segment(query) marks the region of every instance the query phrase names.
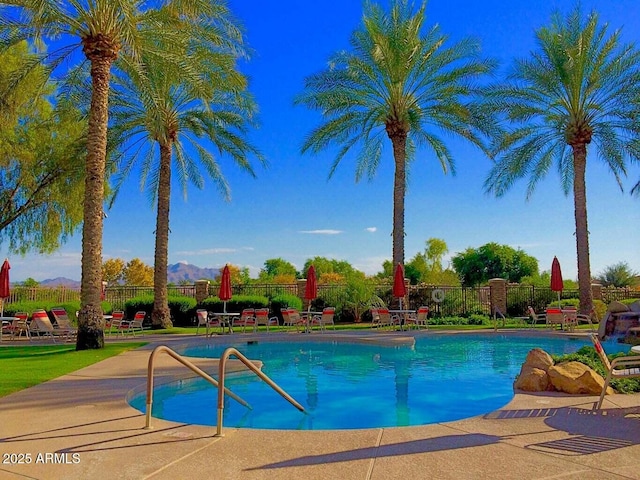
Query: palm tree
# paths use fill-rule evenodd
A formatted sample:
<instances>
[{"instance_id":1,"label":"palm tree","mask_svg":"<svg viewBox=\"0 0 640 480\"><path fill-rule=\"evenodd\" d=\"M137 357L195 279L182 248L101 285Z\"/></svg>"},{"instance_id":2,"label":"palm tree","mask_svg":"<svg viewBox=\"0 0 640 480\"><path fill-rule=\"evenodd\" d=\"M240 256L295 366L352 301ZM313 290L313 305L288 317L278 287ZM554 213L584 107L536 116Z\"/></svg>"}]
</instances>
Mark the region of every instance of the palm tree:
<instances>
[{"instance_id":1,"label":"palm tree","mask_svg":"<svg viewBox=\"0 0 640 480\"><path fill-rule=\"evenodd\" d=\"M527 198L555 162L566 195L573 185L576 232L577 258L581 313L590 314L592 302L585 176L588 145L593 145L620 185L622 175L626 174L625 162L628 157L639 159L640 152L633 145L639 138L637 101L640 97L640 53L631 46L620 46L620 31L607 35L607 25L600 26L595 12L584 18L577 6L565 19L558 12L553 16L551 25L537 30L538 49L530 59L517 61L511 75L505 84L488 89L487 94L495 109L504 113L513 126L496 145L497 160L485 183L487 190L501 196L521 177L529 176Z\"/></svg>"},{"instance_id":2,"label":"palm tree","mask_svg":"<svg viewBox=\"0 0 640 480\"><path fill-rule=\"evenodd\" d=\"M0 44L4 48L22 40L33 40L37 44L44 40L55 40L62 46L50 54L42 54L42 61L48 63L51 73L80 47L90 65L91 87L91 100L88 118L85 188L83 208L81 302L78 323L77 350L99 348L104 346L103 320L100 299L101 287L102 243L108 115L109 85L112 66L120 55L137 59L143 51L179 61L180 55L170 55L168 51L158 53L155 49L157 38L166 38L162 45L178 49L199 29L189 28L194 20L217 14L220 8L219 2L202 2L198 0L164 0L158 3L160 7L143 10L146 2L139 0L102 0L63 2L43 2L35 0L0 1Z\"/></svg>"},{"instance_id":3,"label":"palm tree","mask_svg":"<svg viewBox=\"0 0 640 480\"><path fill-rule=\"evenodd\" d=\"M494 69L494 62L478 58L478 45L469 38L447 47L447 37L435 26L423 35L422 31L425 18L425 3L414 13L407 0L394 0L388 14L377 4L366 4L362 28L354 32L351 39L351 50L334 54L326 70L310 76L305 80L305 90L295 101L322 112L325 122L308 134L301 151L317 153L334 143L340 147L329 176L333 174L339 163L353 147L357 147L356 183L365 175L371 178L379 165L385 136L391 140L395 165L393 197L393 264L404 263L404 205L408 165L415 156L417 147L425 146L435 155L445 173L455 171L453 156L438 134L445 133L465 138L483 149L482 135L491 134L495 125L472 99L475 92L474 82Z\"/></svg>"},{"instance_id":4,"label":"palm tree","mask_svg":"<svg viewBox=\"0 0 640 480\"><path fill-rule=\"evenodd\" d=\"M220 168L219 160L201 144L202 139L212 144L220 155L228 155L238 166L256 176L247 158L252 155L262 161L262 155L243 138L255 113L255 104L246 93L246 80L235 68L236 55L227 48L217 51L201 49L184 58L179 71L156 61L144 76L138 76L131 65L122 65L126 75L114 77L113 88L120 93L112 104L113 142L134 154L126 156L116 186L117 192L136 164L141 164L142 183L150 188L152 200L157 201L155 241L153 326L157 328L172 327L168 303L167 274L171 177L173 164L184 195L189 181L199 188L204 187L204 179L198 168L198 161L228 199L229 189ZM155 144L159 147L159 159L155 152Z\"/></svg>"}]
</instances>

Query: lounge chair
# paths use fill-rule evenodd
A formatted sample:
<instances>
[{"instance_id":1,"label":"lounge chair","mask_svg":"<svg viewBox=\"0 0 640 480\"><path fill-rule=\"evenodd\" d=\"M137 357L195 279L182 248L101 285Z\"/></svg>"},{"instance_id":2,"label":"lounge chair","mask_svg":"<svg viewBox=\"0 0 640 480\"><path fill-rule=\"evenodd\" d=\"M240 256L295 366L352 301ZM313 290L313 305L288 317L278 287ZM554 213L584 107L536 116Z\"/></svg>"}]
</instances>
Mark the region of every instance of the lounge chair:
<instances>
[{"instance_id":1,"label":"lounge chair","mask_svg":"<svg viewBox=\"0 0 640 480\"><path fill-rule=\"evenodd\" d=\"M144 321L146 317L146 311L139 311L134 315L134 319L128 322L128 327L125 332L126 334L130 334L135 337L136 333L144 334Z\"/></svg>"},{"instance_id":2,"label":"lounge chair","mask_svg":"<svg viewBox=\"0 0 640 480\"><path fill-rule=\"evenodd\" d=\"M242 326L242 332L244 333L247 327L251 328L255 333L256 329L255 309L249 308L243 309L239 318L233 321L233 326Z\"/></svg>"},{"instance_id":3,"label":"lounge chair","mask_svg":"<svg viewBox=\"0 0 640 480\"><path fill-rule=\"evenodd\" d=\"M70 320L65 309L61 307L54 307L50 310L55 320L56 325L53 327L61 331L63 330L68 331L70 336L77 336L77 328L72 325Z\"/></svg>"},{"instance_id":4,"label":"lounge chair","mask_svg":"<svg viewBox=\"0 0 640 480\"><path fill-rule=\"evenodd\" d=\"M635 378L640 377L640 355L617 357L610 362L598 338L597 334L591 333L590 337L599 356L607 372L602 392L598 401L594 408L597 410L601 408L606 391L612 379L623 378Z\"/></svg>"},{"instance_id":5,"label":"lounge chair","mask_svg":"<svg viewBox=\"0 0 640 480\"><path fill-rule=\"evenodd\" d=\"M213 333L213 328L216 327L221 328L221 332L223 329L223 325L219 317L218 317L204 309L198 309L196 313L197 313L197 321L198 319L196 334L197 335L201 326L205 328L206 336L210 335L209 331L211 327L211 334Z\"/></svg>"},{"instance_id":6,"label":"lounge chair","mask_svg":"<svg viewBox=\"0 0 640 480\"><path fill-rule=\"evenodd\" d=\"M43 339L50 338L54 343L57 337L62 337L66 340L70 340L72 335L69 330L54 328L45 310L35 310L32 315L32 319L29 327L30 331L30 338Z\"/></svg>"},{"instance_id":7,"label":"lounge chair","mask_svg":"<svg viewBox=\"0 0 640 480\"><path fill-rule=\"evenodd\" d=\"M261 325L265 325L268 333L270 326L278 326L279 322L277 317L269 317L269 308L260 308L255 310L255 321L256 327Z\"/></svg>"}]
</instances>

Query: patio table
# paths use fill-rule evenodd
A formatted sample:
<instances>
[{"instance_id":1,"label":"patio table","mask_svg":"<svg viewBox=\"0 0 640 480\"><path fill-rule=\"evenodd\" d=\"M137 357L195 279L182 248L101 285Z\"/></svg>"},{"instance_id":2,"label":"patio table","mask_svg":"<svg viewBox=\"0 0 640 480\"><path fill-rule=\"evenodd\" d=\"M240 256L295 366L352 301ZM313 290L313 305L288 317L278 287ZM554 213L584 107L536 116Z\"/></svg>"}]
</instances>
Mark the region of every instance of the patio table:
<instances>
[{"instance_id":1,"label":"patio table","mask_svg":"<svg viewBox=\"0 0 640 480\"><path fill-rule=\"evenodd\" d=\"M417 311L416 310L404 309L400 309L396 310L389 310L389 313L393 314L397 314L401 320L400 323L400 328L403 332L404 330L404 326L408 317L413 316L415 317Z\"/></svg>"},{"instance_id":2,"label":"patio table","mask_svg":"<svg viewBox=\"0 0 640 480\"><path fill-rule=\"evenodd\" d=\"M231 334L233 333L233 321L236 317L240 317L241 313L237 312L212 312L213 316L220 318L220 322L222 327L223 334L226 326L228 329L228 333ZM213 330L212 332L209 336L213 335Z\"/></svg>"}]
</instances>

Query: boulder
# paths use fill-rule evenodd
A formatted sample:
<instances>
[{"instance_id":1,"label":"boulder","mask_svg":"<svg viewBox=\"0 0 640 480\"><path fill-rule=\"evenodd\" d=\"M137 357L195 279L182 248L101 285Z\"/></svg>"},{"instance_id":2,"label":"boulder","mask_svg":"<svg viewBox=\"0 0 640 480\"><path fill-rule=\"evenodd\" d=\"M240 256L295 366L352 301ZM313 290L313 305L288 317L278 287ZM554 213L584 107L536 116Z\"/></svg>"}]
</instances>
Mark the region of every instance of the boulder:
<instances>
[{"instance_id":1,"label":"boulder","mask_svg":"<svg viewBox=\"0 0 640 480\"><path fill-rule=\"evenodd\" d=\"M550 367L554 364L552 357L545 351L539 348L534 348L528 353L523 366L524 367L525 365L532 368L536 368L547 372Z\"/></svg>"},{"instance_id":2,"label":"boulder","mask_svg":"<svg viewBox=\"0 0 640 480\"><path fill-rule=\"evenodd\" d=\"M545 391L550 387L549 378L546 371L541 369L529 366L525 363L522 367L520 372L514 384L514 389L531 392L540 392Z\"/></svg>"},{"instance_id":3,"label":"boulder","mask_svg":"<svg viewBox=\"0 0 640 480\"><path fill-rule=\"evenodd\" d=\"M579 394L600 395L604 386L604 379L591 368L579 362L573 361L569 361L550 367L547 373L551 384L556 390L571 394ZM607 392L612 394L613 390L609 388Z\"/></svg>"}]
</instances>

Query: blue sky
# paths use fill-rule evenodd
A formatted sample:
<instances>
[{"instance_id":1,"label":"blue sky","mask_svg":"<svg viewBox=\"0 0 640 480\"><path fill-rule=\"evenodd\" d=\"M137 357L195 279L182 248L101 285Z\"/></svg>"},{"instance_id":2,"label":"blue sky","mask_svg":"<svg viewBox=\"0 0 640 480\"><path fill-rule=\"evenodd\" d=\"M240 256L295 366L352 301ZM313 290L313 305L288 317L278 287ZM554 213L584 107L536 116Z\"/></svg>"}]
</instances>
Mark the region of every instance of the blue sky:
<instances>
[{"instance_id":1,"label":"blue sky","mask_svg":"<svg viewBox=\"0 0 640 480\"><path fill-rule=\"evenodd\" d=\"M281 257L300 268L309 257L318 256L340 259L369 274L380 272L382 262L391 257L393 159L388 149L373 181L354 182L354 157L346 157L331 180L326 179L335 153L330 150L315 156L299 154L303 138L321 120L318 113L293 104L293 97L301 91L304 77L324 68L330 54L348 47L350 34L361 25L362 3L356 0L323 0L316 2L281 0L273 2L230 0L230 8L245 26L247 43L254 49L252 59L242 66L260 109L260 128L252 132L249 139L264 153L270 165L265 170L256 164L257 179L239 170L225 157L219 161L231 188L232 202L225 202L210 181L202 191L190 185L186 202L177 184L172 187L169 263L186 262L202 267L219 267L229 263L249 268L254 277L267 259ZM456 156L457 174L445 176L430 152L420 152L411 172L405 206L405 255L407 261L424 248L426 239L433 237L445 239L451 254L492 242L510 245L538 258L540 270L549 270L554 255L558 255L565 278L577 278L577 269L572 196L564 197L556 171L551 171L528 202L525 198L526 180L516 183L509 193L499 200L484 193L483 186L491 161L474 148L453 138L447 143ZM453 40L472 35L481 42L483 54L500 60L503 73L514 58L527 56L534 47L534 30L548 23L552 12L559 9L565 13L573 7L573 1L524 0L471 2L466 0L429 0L426 25L438 24ZM640 178L640 166L631 164L624 194L594 153L587 158L587 193L592 275L622 260L639 272L638 226L640 222L640 199L629 197L628 189ZM141 259L149 265L153 264L155 212L145 192L140 191L138 177L132 177L104 221L103 258ZM81 236L80 231L54 255L10 256L13 282L31 277L38 280L62 276L80 280ZM582 1L585 10L596 9L612 29L622 28L622 41L640 44L640 3L635 0L597 1Z\"/></svg>"}]
</instances>

